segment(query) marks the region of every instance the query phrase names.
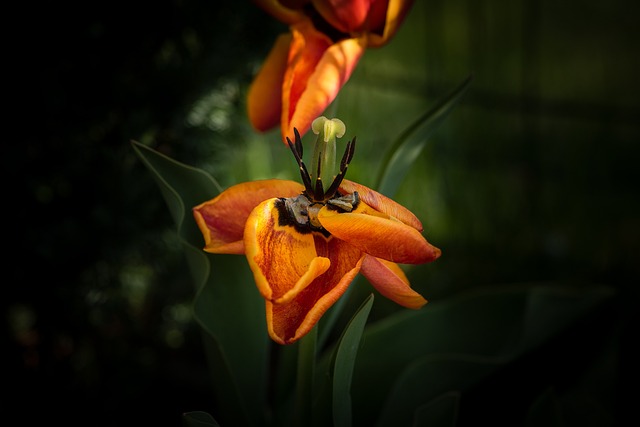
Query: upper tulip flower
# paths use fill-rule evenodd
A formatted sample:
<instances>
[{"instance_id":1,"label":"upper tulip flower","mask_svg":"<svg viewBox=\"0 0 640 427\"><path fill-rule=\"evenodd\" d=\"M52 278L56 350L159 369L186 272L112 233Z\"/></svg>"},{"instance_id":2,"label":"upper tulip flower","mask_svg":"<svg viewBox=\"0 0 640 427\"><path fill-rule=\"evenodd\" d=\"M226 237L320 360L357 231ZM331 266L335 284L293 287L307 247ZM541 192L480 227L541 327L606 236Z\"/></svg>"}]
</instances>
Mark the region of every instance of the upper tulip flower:
<instances>
[{"instance_id":1,"label":"upper tulip flower","mask_svg":"<svg viewBox=\"0 0 640 427\"><path fill-rule=\"evenodd\" d=\"M204 250L213 253L245 254L260 292L266 301L266 315L269 334L274 341L283 344L292 343L308 333L326 311L345 291L356 275L361 272L382 295L405 307L416 309L428 302L410 287L409 281L397 263L416 264L431 262L440 256L440 250L428 243L421 233L422 225L415 215L406 208L377 192L357 183L345 180L344 176L355 150L355 138L348 143L336 175L331 172L335 155L335 139L345 133L344 124L337 119L329 120L322 117L313 122L312 128L318 135L310 174L302 159L303 152L300 134L295 130L295 141L287 140L300 169L303 185L287 180L267 180L244 183L230 187L215 198L194 208L193 213L205 240ZM323 183L328 175L331 183L326 189Z\"/></svg>"},{"instance_id":2,"label":"upper tulip flower","mask_svg":"<svg viewBox=\"0 0 640 427\"><path fill-rule=\"evenodd\" d=\"M258 131L266 131L280 123L283 141L297 128L303 136L315 118L322 115L325 109L336 97L340 89L348 80L366 48L382 46L388 42L396 32L414 0L254 0L258 5L276 18L290 26L290 33L279 36L261 69L250 87L248 97L248 115L251 123Z\"/></svg>"}]
</instances>

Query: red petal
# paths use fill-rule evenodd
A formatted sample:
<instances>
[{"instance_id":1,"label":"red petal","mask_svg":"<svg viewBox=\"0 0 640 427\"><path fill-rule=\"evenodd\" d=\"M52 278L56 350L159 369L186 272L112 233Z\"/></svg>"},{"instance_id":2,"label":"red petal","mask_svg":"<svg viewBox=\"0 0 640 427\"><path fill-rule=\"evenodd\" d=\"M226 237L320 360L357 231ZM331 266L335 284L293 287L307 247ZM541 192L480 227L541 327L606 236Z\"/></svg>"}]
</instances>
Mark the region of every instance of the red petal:
<instances>
[{"instance_id":1,"label":"red petal","mask_svg":"<svg viewBox=\"0 0 640 427\"><path fill-rule=\"evenodd\" d=\"M260 202L273 197L291 197L301 193L303 189L302 185L293 181L272 179L266 180L254 181L235 185L222 192L215 198L193 208L193 214L205 240L205 251L213 253L244 254L243 235L246 221L250 213Z\"/></svg>"},{"instance_id":2,"label":"red petal","mask_svg":"<svg viewBox=\"0 0 640 427\"><path fill-rule=\"evenodd\" d=\"M394 263L368 255L366 255L363 262L361 272L378 291L380 294L402 306L413 309L418 309L428 302L418 293L411 289L408 279L400 267Z\"/></svg>"},{"instance_id":3,"label":"red petal","mask_svg":"<svg viewBox=\"0 0 640 427\"><path fill-rule=\"evenodd\" d=\"M367 23L367 19L370 11L371 3L385 3L389 0L378 1L372 0L355 0L351 1L337 0L314 0L313 3L316 9L324 19L341 32L348 33L362 30Z\"/></svg>"}]
</instances>

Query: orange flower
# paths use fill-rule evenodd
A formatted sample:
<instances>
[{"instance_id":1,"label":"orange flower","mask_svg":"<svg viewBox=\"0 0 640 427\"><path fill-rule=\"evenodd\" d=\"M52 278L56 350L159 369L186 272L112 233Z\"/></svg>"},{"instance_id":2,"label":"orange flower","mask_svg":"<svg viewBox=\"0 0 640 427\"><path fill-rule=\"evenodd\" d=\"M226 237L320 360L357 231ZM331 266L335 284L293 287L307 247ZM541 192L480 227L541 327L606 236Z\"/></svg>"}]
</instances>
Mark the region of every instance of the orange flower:
<instances>
[{"instance_id":1,"label":"orange flower","mask_svg":"<svg viewBox=\"0 0 640 427\"><path fill-rule=\"evenodd\" d=\"M280 123L283 141L297 128L303 136L310 127L312 120L321 115L325 109L336 97L340 89L348 80L366 48L383 46L393 37L414 0L254 0L259 6L276 18L290 26L290 32L279 37L249 89L248 100L248 117L255 129L262 131L268 130Z\"/></svg>"},{"instance_id":2,"label":"orange flower","mask_svg":"<svg viewBox=\"0 0 640 427\"><path fill-rule=\"evenodd\" d=\"M243 183L230 187L215 198L194 208L193 213L205 240L205 252L246 254L259 291L266 301L266 315L269 334L273 340L281 344L293 343L309 332L325 312L345 291L356 275L361 272L382 295L407 308L418 309L428 301L411 289L408 279L397 263L418 264L434 261L442 253L423 238L421 222L409 210L381 194L362 185L343 179L354 153L355 138L348 143L338 171L326 191L322 182L322 171L326 153L344 131L342 122L321 117L311 125L319 135L312 170L317 172L310 175L302 159L302 144L299 133L295 130L295 142L287 141L298 163L304 186L289 180L266 180Z\"/></svg>"}]
</instances>

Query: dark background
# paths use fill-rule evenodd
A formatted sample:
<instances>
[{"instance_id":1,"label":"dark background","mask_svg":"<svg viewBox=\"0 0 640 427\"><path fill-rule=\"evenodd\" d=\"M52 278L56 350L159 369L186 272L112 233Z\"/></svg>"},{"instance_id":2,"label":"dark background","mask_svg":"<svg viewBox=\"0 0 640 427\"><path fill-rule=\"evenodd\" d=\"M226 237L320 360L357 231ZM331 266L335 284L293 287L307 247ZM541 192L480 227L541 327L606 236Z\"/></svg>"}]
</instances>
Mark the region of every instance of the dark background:
<instances>
[{"instance_id":1,"label":"dark background","mask_svg":"<svg viewBox=\"0 0 640 427\"><path fill-rule=\"evenodd\" d=\"M194 292L169 214L153 180L134 153L128 141L136 139L188 164L202 166L226 144L242 144L245 118L217 128L189 116L204 94L229 84L239 89L224 99L224 112L230 117L243 117L245 89L276 35L286 28L250 4L192 0L149 2L94 2L82 4L35 3L6 18L14 21L5 55L9 98L3 159L5 219L9 237L4 253L6 277L1 300L4 397L0 404L0 422L19 419L21 424L61 421L64 425L179 425L183 411L211 410L214 400L199 328L189 313ZM440 260L433 274L432 298L478 284L541 280L602 284L617 291L616 306L594 322L593 335L617 333L619 385L637 388L637 354L631 348L638 296L640 224L637 169L640 137L637 35L638 6L631 2L574 2L562 5L523 0L505 8L498 2L429 2L430 84L425 90L435 98L472 71L475 79L460 113L442 132L456 128L457 145L436 145L432 152L447 175L447 204L456 233L441 233L436 240L456 254ZM592 425L614 424L634 401L620 387L613 411ZM461 44L453 23L464 29ZM517 85L503 77L517 74ZM558 342L556 355L565 350Z\"/></svg>"}]
</instances>

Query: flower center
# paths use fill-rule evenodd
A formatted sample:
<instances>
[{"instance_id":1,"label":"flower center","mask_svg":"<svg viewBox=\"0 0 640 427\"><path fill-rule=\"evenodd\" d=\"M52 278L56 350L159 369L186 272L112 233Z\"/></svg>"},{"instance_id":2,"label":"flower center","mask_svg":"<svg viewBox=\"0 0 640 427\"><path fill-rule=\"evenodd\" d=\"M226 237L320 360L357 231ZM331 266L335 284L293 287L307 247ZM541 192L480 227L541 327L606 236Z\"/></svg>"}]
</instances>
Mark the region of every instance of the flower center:
<instances>
[{"instance_id":1,"label":"flower center","mask_svg":"<svg viewBox=\"0 0 640 427\"><path fill-rule=\"evenodd\" d=\"M325 203L335 195L346 173L349 163L354 155L356 139L355 138L348 142L339 167L339 172L335 174L335 166L336 139L344 135L346 128L343 122L337 119L328 120L324 117L320 117L312 122L312 129L318 136L315 144L312 162L312 173L310 174L302 159L303 155L303 146L298 130L294 127L295 143L287 137L288 144L297 161L305 188L304 193L311 201ZM326 192L323 185L323 180L331 183Z\"/></svg>"},{"instance_id":2,"label":"flower center","mask_svg":"<svg viewBox=\"0 0 640 427\"><path fill-rule=\"evenodd\" d=\"M334 209L340 212L350 212L356 208L359 203L359 196L357 192L350 194L343 195L338 190L346 172L355 150L355 138L348 143L339 166L339 172L335 174L335 165L336 139L344 135L346 129L344 123L337 119L328 120L324 117L320 117L312 123L312 130L318 135L314 149L312 163L314 174L310 174L302 159L303 153L303 147L298 130L294 128L295 143L287 137L287 142L297 161L305 189L302 194L294 198L280 199L282 203L278 205L281 220L283 224L292 225L300 232L304 233L314 231L322 232L327 238L330 234L322 226L318 218L319 210L326 206L330 209ZM327 182L332 182L325 192L323 183L323 179Z\"/></svg>"}]
</instances>

